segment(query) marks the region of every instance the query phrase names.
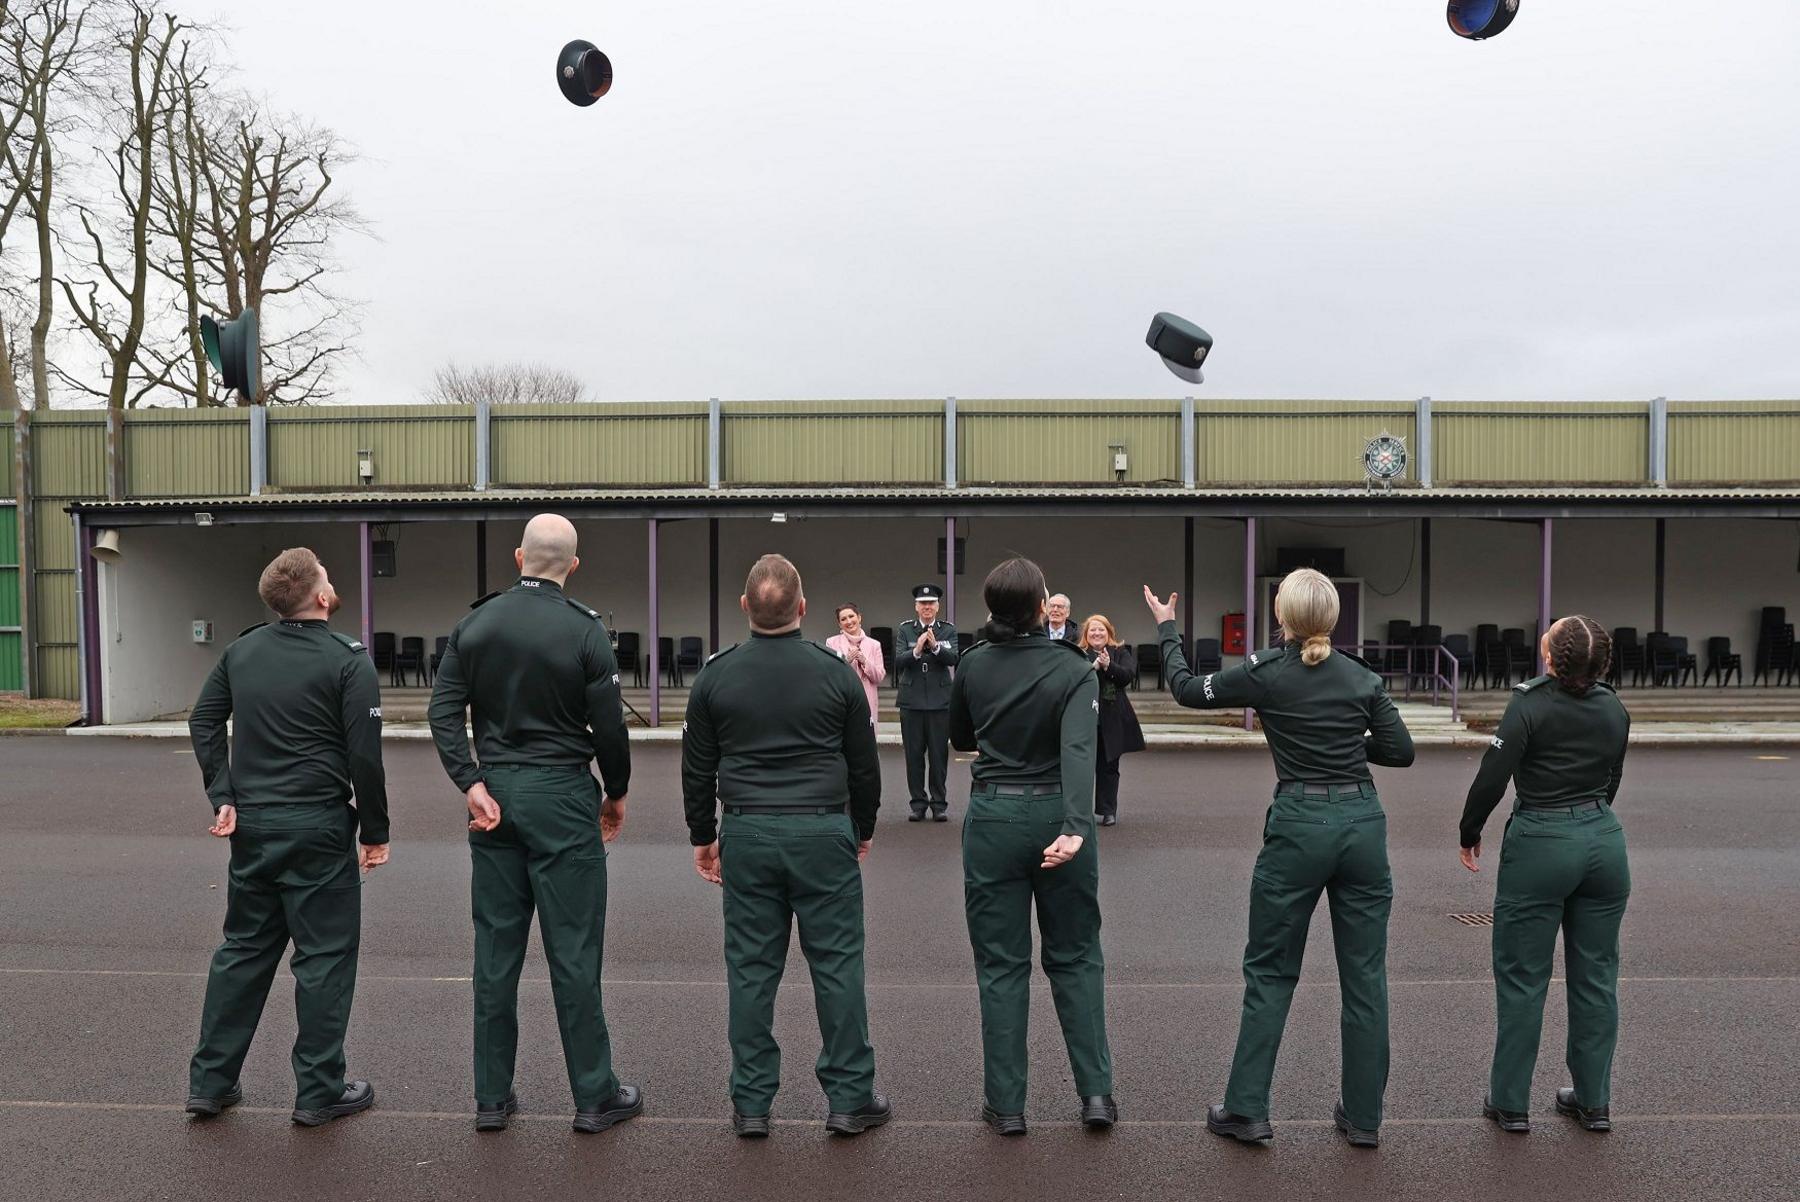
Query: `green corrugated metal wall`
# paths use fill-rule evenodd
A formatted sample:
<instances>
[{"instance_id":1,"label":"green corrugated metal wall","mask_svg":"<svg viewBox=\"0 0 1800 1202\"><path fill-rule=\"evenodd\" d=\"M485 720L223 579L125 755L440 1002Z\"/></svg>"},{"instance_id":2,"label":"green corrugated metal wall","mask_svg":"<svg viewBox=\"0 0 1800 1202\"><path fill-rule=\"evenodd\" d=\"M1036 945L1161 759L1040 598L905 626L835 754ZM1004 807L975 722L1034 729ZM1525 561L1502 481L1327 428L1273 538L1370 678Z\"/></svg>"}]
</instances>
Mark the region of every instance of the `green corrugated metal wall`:
<instances>
[{"instance_id":1,"label":"green corrugated metal wall","mask_svg":"<svg viewBox=\"0 0 1800 1202\"><path fill-rule=\"evenodd\" d=\"M1325 485L1362 483L1365 478L1362 457L1368 441L1384 433L1405 439L1409 448L1414 447L1415 408L1411 404L1311 400L1201 402L1196 404L1197 482L1202 485Z\"/></svg>"},{"instance_id":2,"label":"green corrugated metal wall","mask_svg":"<svg viewBox=\"0 0 1800 1202\"><path fill-rule=\"evenodd\" d=\"M20 617L20 586L18 564L19 541L16 510L11 503L0 501L0 692L14 692L22 688Z\"/></svg>"},{"instance_id":3,"label":"green corrugated metal wall","mask_svg":"<svg viewBox=\"0 0 1800 1202\"><path fill-rule=\"evenodd\" d=\"M1179 402L1143 401L1035 400L1012 402L957 402L957 480L963 484L1094 484L1114 481L1113 446L1123 445L1129 461L1124 483L1181 483Z\"/></svg>"},{"instance_id":4,"label":"green corrugated metal wall","mask_svg":"<svg viewBox=\"0 0 1800 1202\"><path fill-rule=\"evenodd\" d=\"M707 404L680 402L672 403L497 404L491 410L491 480L497 486L704 486L707 481Z\"/></svg>"},{"instance_id":5,"label":"green corrugated metal wall","mask_svg":"<svg viewBox=\"0 0 1800 1202\"><path fill-rule=\"evenodd\" d=\"M942 480L944 457L944 403L940 401L874 401L866 402L787 403L781 402L730 403L722 406L722 484L759 486L782 485L932 484Z\"/></svg>"},{"instance_id":6,"label":"green corrugated metal wall","mask_svg":"<svg viewBox=\"0 0 1800 1202\"><path fill-rule=\"evenodd\" d=\"M474 444L474 409L466 405L408 405L400 406L337 406L268 411L269 486L286 491L357 488L363 484L358 471L358 450L370 450L373 460L375 488L467 488L473 480Z\"/></svg>"},{"instance_id":7,"label":"green corrugated metal wall","mask_svg":"<svg viewBox=\"0 0 1800 1202\"><path fill-rule=\"evenodd\" d=\"M71 521L64 508L69 501L105 497L105 412L100 410L35 412L32 416L32 463L36 560L34 567L37 656L33 676L33 691L42 696L70 699L80 696L75 556Z\"/></svg>"},{"instance_id":8,"label":"green corrugated metal wall","mask_svg":"<svg viewBox=\"0 0 1800 1202\"><path fill-rule=\"evenodd\" d=\"M1434 483L1443 486L1482 485L1640 485L1649 481L1649 406L1643 402L1527 403L1494 404L1446 402L1433 404Z\"/></svg>"},{"instance_id":9,"label":"green corrugated metal wall","mask_svg":"<svg viewBox=\"0 0 1800 1202\"><path fill-rule=\"evenodd\" d=\"M1800 480L1800 401L1720 402L1670 402L1668 421L1668 476L1670 484L1762 484Z\"/></svg>"},{"instance_id":10,"label":"green corrugated metal wall","mask_svg":"<svg viewBox=\"0 0 1800 1202\"><path fill-rule=\"evenodd\" d=\"M135 498L244 495L248 492L250 471L249 412L243 409L210 409L202 410L156 409L127 412L124 427L128 496Z\"/></svg>"}]
</instances>

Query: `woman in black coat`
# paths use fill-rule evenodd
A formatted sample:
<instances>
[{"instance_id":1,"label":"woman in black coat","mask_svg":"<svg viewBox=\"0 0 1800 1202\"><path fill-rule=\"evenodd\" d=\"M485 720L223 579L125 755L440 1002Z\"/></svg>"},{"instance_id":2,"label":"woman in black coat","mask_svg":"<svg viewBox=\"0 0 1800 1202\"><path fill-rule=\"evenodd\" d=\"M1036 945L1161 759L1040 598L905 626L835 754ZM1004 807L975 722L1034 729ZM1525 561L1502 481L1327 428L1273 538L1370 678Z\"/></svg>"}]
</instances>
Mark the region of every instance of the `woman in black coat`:
<instances>
[{"instance_id":1,"label":"woman in black coat","mask_svg":"<svg viewBox=\"0 0 1800 1202\"><path fill-rule=\"evenodd\" d=\"M1100 689L1098 718L1099 736L1095 806L1098 826L1116 826L1121 755L1146 749L1142 731L1126 691L1137 671L1133 647L1119 643L1113 625L1103 614L1090 616L1083 624L1082 647L1099 675Z\"/></svg>"}]
</instances>

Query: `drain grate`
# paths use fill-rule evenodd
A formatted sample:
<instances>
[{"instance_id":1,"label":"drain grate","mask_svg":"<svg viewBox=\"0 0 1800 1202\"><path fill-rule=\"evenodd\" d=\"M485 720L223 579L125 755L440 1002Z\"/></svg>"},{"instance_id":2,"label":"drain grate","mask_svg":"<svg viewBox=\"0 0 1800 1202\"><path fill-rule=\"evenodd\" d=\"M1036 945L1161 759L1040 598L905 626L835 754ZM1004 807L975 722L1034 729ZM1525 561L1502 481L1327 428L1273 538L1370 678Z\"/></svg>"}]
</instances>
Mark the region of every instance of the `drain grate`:
<instances>
[{"instance_id":1,"label":"drain grate","mask_svg":"<svg viewBox=\"0 0 1800 1202\"><path fill-rule=\"evenodd\" d=\"M1453 913L1448 916L1465 926L1478 927L1491 927L1493 923L1493 915L1489 913Z\"/></svg>"}]
</instances>

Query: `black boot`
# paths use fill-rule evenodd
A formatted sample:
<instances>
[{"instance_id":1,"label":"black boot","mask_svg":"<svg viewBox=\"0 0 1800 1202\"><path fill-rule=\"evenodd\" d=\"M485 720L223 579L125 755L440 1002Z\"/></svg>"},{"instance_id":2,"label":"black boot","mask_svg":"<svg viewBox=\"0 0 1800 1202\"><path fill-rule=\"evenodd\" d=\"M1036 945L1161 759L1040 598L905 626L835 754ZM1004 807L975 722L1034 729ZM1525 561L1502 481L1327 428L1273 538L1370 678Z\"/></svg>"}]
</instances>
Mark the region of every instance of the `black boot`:
<instances>
[{"instance_id":1,"label":"black boot","mask_svg":"<svg viewBox=\"0 0 1800 1202\"><path fill-rule=\"evenodd\" d=\"M1565 1087L1557 1089L1555 1108L1558 1113L1576 1118L1580 1125L1586 1130L1594 1132L1609 1132L1611 1127L1608 1107L1585 1108L1579 1104L1573 1088Z\"/></svg>"},{"instance_id":2,"label":"black boot","mask_svg":"<svg viewBox=\"0 0 1800 1202\"><path fill-rule=\"evenodd\" d=\"M876 1092L869 1103L855 1110L846 1112L830 1111L826 1121L826 1129L834 1134L853 1136L888 1122L893 1117L893 1108L884 1095Z\"/></svg>"},{"instance_id":3,"label":"black boot","mask_svg":"<svg viewBox=\"0 0 1800 1202\"><path fill-rule=\"evenodd\" d=\"M1111 1128L1118 1120L1118 1109L1111 1094L1085 1097L1081 1099L1080 1119L1084 1126L1091 1130L1099 1130Z\"/></svg>"},{"instance_id":4,"label":"black boot","mask_svg":"<svg viewBox=\"0 0 1800 1202\"><path fill-rule=\"evenodd\" d=\"M338 1102L323 1108L311 1109L296 1108L291 1115L293 1123L304 1126L317 1127L338 1119L369 1109L374 1102L374 1091L369 1082L362 1080L353 1080L348 1082Z\"/></svg>"},{"instance_id":5,"label":"black boot","mask_svg":"<svg viewBox=\"0 0 1800 1202\"><path fill-rule=\"evenodd\" d=\"M578 1110L572 1124L572 1129L578 1133L589 1134L599 1133L642 1113L644 1103L640 1088L633 1085L621 1085L612 1097L604 1102L599 1108Z\"/></svg>"},{"instance_id":6,"label":"black boot","mask_svg":"<svg viewBox=\"0 0 1800 1202\"><path fill-rule=\"evenodd\" d=\"M1228 1112L1221 1104L1209 1107L1206 1123L1209 1132L1247 1143L1266 1144L1271 1143L1275 1135L1268 1119L1253 1119Z\"/></svg>"},{"instance_id":7,"label":"black boot","mask_svg":"<svg viewBox=\"0 0 1800 1202\"><path fill-rule=\"evenodd\" d=\"M740 1138L753 1139L767 1138L770 1133L770 1120L768 1115L749 1115L734 1111L732 1121L733 1132Z\"/></svg>"},{"instance_id":8,"label":"black boot","mask_svg":"<svg viewBox=\"0 0 1800 1202\"><path fill-rule=\"evenodd\" d=\"M1505 1132L1516 1134L1530 1133L1531 1128L1529 1116L1526 1112L1504 1111L1494 1106L1489 1097L1484 1097L1482 1110L1485 1117L1493 1121Z\"/></svg>"},{"instance_id":9,"label":"black boot","mask_svg":"<svg viewBox=\"0 0 1800 1202\"><path fill-rule=\"evenodd\" d=\"M1023 1136L1027 1134L1027 1126L1023 1114L1001 1114L985 1104L982 1109L982 1119L997 1133L1003 1136Z\"/></svg>"},{"instance_id":10,"label":"black boot","mask_svg":"<svg viewBox=\"0 0 1800 1202\"><path fill-rule=\"evenodd\" d=\"M476 1130L482 1132L506 1130L510 1118L518 1109L517 1093L509 1093L508 1097L503 1103L490 1105L478 1103L476 1115Z\"/></svg>"},{"instance_id":11,"label":"black boot","mask_svg":"<svg viewBox=\"0 0 1800 1202\"><path fill-rule=\"evenodd\" d=\"M1340 1101L1334 1105L1334 1121L1337 1128L1344 1136L1349 1144L1354 1147L1375 1148L1379 1146L1379 1130L1358 1128L1351 1123Z\"/></svg>"},{"instance_id":12,"label":"black boot","mask_svg":"<svg viewBox=\"0 0 1800 1202\"><path fill-rule=\"evenodd\" d=\"M234 1085L229 1091L219 1097L208 1097L197 1095L190 1095L186 1101L185 1112L199 1118L208 1118L217 1116L224 1110L240 1104L243 1100L242 1086Z\"/></svg>"}]
</instances>

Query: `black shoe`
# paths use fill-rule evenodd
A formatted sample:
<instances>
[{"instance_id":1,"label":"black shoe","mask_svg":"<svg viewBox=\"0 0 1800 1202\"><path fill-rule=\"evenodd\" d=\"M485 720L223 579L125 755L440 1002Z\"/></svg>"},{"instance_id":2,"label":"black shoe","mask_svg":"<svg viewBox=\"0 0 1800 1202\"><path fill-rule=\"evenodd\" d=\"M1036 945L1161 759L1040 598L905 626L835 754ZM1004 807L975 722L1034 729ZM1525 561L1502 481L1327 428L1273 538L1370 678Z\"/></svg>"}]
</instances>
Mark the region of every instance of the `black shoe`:
<instances>
[{"instance_id":1,"label":"black shoe","mask_svg":"<svg viewBox=\"0 0 1800 1202\"><path fill-rule=\"evenodd\" d=\"M510 1093L504 1103L491 1105L478 1103L476 1115L476 1130L480 1132L505 1130L511 1116L517 1112L518 1104L516 1093Z\"/></svg>"},{"instance_id":2,"label":"black shoe","mask_svg":"<svg viewBox=\"0 0 1800 1202\"><path fill-rule=\"evenodd\" d=\"M1375 1148L1379 1146L1380 1139L1378 1130L1359 1128L1351 1124L1340 1101L1334 1107L1334 1121L1337 1128L1352 1147Z\"/></svg>"},{"instance_id":3,"label":"black shoe","mask_svg":"<svg viewBox=\"0 0 1800 1202\"><path fill-rule=\"evenodd\" d=\"M1081 1101L1081 1123L1090 1130L1100 1130L1112 1127L1118 1120L1118 1109L1111 1094L1083 1097Z\"/></svg>"},{"instance_id":4,"label":"black shoe","mask_svg":"<svg viewBox=\"0 0 1800 1202\"><path fill-rule=\"evenodd\" d=\"M1097 825L1104 827L1116 826L1118 821L1116 815L1100 815L1097 819Z\"/></svg>"},{"instance_id":5,"label":"black shoe","mask_svg":"<svg viewBox=\"0 0 1800 1202\"><path fill-rule=\"evenodd\" d=\"M1502 1130L1509 1133L1520 1134L1529 1133L1531 1129L1529 1115L1524 1112L1514 1112L1501 1110L1493 1105L1490 1098L1484 1097L1482 1110L1485 1117L1497 1123Z\"/></svg>"},{"instance_id":6,"label":"black shoe","mask_svg":"<svg viewBox=\"0 0 1800 1202\"><path fill-rule=\"evenodd\" d=\"M1576 1118L1580 1125L1586 1130L1594 1132L1610 1132L1611 1126L1608 1107L1585 1108L1579 1105L1573 1088L1564 1087L1557 1090L1555 1108L1558 1113Z\"/></svg>"},{"instance_id":7,"label":"black shoe","mask_svg":"<svg viewBox=\"0 0 1800 1202\"><path fill-rule=\"evenodd\" d=\"M643 1112L643 1099L640 1088L632 1085L621 1085L613 1096L597 1109L587 1110L578 1110L572 1124L573 1130L579 1133L590 1134L600 1133Z\"/></svg>"},{"instance_id":8,"label":"black shoe","mask_svg":"<svg viewBox=\"0 0 1800 1202\"><path fill-rule=\"evenodd\" d=\"M982 1119L997 1133L1003 1136L1023 1136L1027 1134L1027 1126L1023 1114L1001 1114L990 1107L984 1104L981 1114Z\"/></svg>"},{"instance_id":9,"label":"black shoe","mask_svg":"<svg viewBox=\"0 0 1800 1202\"><path fill-rule=\"evenodd\" d=\"M924 820L926 816L926 811L922 808L916 808L911 810L908 819L909 822L920 822Z\"/></svg>"},{"instance_id":10,"label":"black shoe","mask_svg":"<svg viewBox=\"0 0 1800 1202\"><path fill-rule=\"evenodd\" d=\"M294 1108L291 1117L294 1124L310 1127L320 1126L340 1118L355 1114L370 1108L375 1100L374 1090L369 1082L362 1080L353 1080L348 1082L338 1102L327 1107L315 1109Z\"/></svg>"},{"instance_id":11,"label":"black shoe","mask_svg":"<svg viewBox=\"0 0 1800 1202\"><path fill-rule=\"evenodd\" d=\"M1275 1136L1272 1127L1267 1119L1253 1119L1231 1113L1221 1105L1209 1106L1206 1122L1207 1129L1214 1134L1231 1138L1247 1143L1270 1144Z\"/></svg>"},{"instance_id":12,"label":"black shoe","mask_svg":"<svg viewBox=\"0 0 1800 1202\"><path fill-rule=\"evenodd\" d=\"M209 1097L198 1095L190 1095L187 1099L185 1108L187 1114L202 1118L216 1117L226 1109L240 1104L243 1100L241 1086L235 1085L228 1091L219 1097Z\"/></svg>"},{"instance_id":13,"label":"black shoe","mask_svg":"<svg viewBox=\"0 0 1800 1202\"><path fill-rule=\"evenodd\" d=\"M829 1111L825 1124L828 1131L838 1135L853 1136L888 1122L893 1117L893 1109L887 1098L876 1092L869 1103L855 1110L847 1112Z\"/></svg>"},{"instance_id":14,"label":"black shoe","mask_svg":"<svg viewBox=\"0 0 1800 1202\"><path fill-rule=\"evenodd\" d=\"M732 1119L733 1132L740 1138L753 1139L767 1138L770 1134L770 1120L768 1115L749 1115L734 1111Z\"/></svg>"},{"instance_id":15,"label":"black shoe","mask_svg":"<svg viewBox=\"0 0 1800 1202\"><path fill-rule=\"evenodd\" d=\"M947 808L941 808L933 811L931 815L932 822L942 823L948 821L948 817Z\"/></svg>"}]
</instances>

